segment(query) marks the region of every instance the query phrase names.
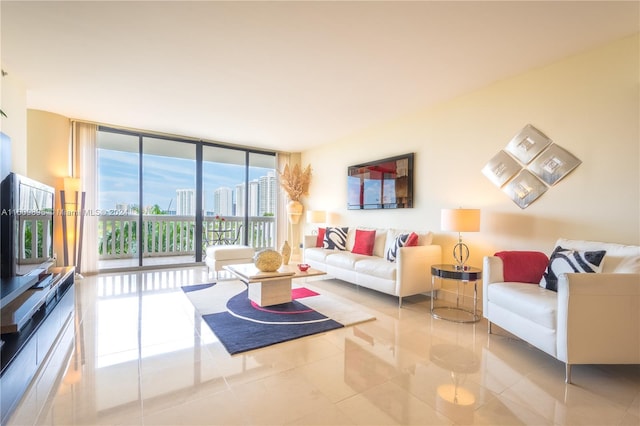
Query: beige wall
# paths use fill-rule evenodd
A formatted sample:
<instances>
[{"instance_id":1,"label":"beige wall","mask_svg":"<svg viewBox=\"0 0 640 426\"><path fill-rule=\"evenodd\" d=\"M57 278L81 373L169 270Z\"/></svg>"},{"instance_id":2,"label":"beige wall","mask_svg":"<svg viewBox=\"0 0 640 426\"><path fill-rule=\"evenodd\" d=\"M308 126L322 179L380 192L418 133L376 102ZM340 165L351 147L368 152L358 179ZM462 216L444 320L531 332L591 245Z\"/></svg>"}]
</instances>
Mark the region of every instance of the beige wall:
<instances>
[{"instance_id":1,"label":"beige wall","mask_svg":"<svg viewBox=\"0 0 640 426\"><path fill-rule=\"evenodd\" d=\"M471 264L481 265L483 256L502 249L526 249L550 252L556 239L560 237L640 244L640 223L639 38L634 36L494 84L432 108L416 112L352 136L303 153L302 164L311 163L314 172L309 196L305 203L307 209L324 209L334 213L338 223L353 226L392 227L434 231L436 243L443 245L443 261L452 262L450 252L458 235L440 232L440 209L459 207L482 209L481 232L463 235L471 250ZM529 123L583 161L581 165L523 211L481 173L482 167L524 126ZM349 165L401 154L415 151L415 208L383 211L346 211L346 172Z\"/></svg>"},{"instance_id":2,"label":"beige wall","mask_svg":"<svg viewBox=\"0 0 640 426\"><path fill-rule=\"evenodd\" d=\"M52 186L56 188L56 209L62 209L59 190L63 189L64 177L70 176L69 163L70 119L61 115L39 110L27 110L27 131L28 143L27 154L28 158L27 165L27 176ZM59 265L63 264L62 215L56 215L54 225L54 251L57 255Z\"/></svg>"},{"instance_id":3,"label":"beige wall","mask_svg":"<svg viewBox=\"0 0 640 426\"><path fill-rule=\"evenodd\" d=\"M63 178L70 175L69 165L70 119L60 115L49 112L37 110L28 110L27 115L28 128L27 128L29 144L27 150L28 157L27 168L29 177L54 186L58 189L62 189L63 183Z\"/></svg>"},{"instance_id":4,"label":"beige wall","mask_svg":"<svg viewBox=\"0 0 640 426\"><path fill-rule=\"evenodd\" d=\"M592 239L640 245L640 155L639 36L633 36L495 84L429 109L422 110L315 149L302 153L301 164L312 164L313 172L310 195L304 201L307 209L324 209L332 212L340 224L432 230L435 234L435 242L443 246L444 261L452 261L449 255L457 235L440 232L440 208L463 207L482 208L482 232L463 235L472 250L471 262L479 266L483 255L502 249L531 249L549 252L558 237ZM528 122L537 127L554 141L581 159L583 164L524 211L518 207L483 176L480 170ZM2 121L3 129L12 132L16 170L60 188L62 177L68 174L68 118L41 111L28 111L29 159L27 163L26 98L24 87L16 80L3 78L2 102L9 118ZM415 208L389 211L346 211L346 170L349 165L407 152L416 152L415 189Z\"/></svg>"}]
</instances>

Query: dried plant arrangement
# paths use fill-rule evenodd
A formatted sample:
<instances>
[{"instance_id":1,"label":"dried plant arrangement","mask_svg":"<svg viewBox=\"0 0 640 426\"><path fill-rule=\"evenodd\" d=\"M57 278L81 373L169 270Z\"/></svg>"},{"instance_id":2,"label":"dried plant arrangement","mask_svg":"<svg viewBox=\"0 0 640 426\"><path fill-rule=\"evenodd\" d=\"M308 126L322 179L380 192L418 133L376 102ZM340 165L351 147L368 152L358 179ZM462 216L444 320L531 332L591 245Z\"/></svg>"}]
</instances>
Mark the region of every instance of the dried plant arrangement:
<instances>
[{"instance_id":1,"label":"dried plant arrangement","mask_svg":"<svg viewBox=\"0 0 640 426\"><path fill-rule=\"evenodd\" d=\"M290 200L295 201L299 201L302 196L308 195L309 186L311 178L311 167L309 164L303 171L298 163L291 168L287 165L285 165L284 170L280 173L279 171L280 184L287 194Z\"/></svg>"}]
</instances>

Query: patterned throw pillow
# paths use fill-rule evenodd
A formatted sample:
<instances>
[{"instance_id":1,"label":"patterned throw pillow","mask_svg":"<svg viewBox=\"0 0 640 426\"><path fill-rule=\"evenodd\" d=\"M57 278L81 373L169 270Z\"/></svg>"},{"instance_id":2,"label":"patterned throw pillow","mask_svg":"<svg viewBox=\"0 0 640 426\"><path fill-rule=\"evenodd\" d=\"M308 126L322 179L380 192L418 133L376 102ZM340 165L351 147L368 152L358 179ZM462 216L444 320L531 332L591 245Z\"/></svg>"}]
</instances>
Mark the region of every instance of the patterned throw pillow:
<instances>
[{"instance_id":1,"label":"patterned throw pillow","mask_svg":"<svg viewBox=\"0 0 640 426\"><path fill-rule=\"evenodd\" d=\"M558 278L560 274L567 273L598 273L602 271L603 261L606 252L605 250L593 251L579 251L567 249L558 246L554 250L550 258L548 266L540 282L540 287L553 291L557 291Z\"/></svg>"},{"instance_id":2,"label":"patterned throw pillow","mask_svg":"<svg viewBox=\"0 0 640 426\"><path fill-rule=\"evenodd\" d=\"M412 233L402 234L398 235L395 239L394 243L388 248L386 255L386 259L390 262L395 262L397 258L399 247L405 247L416 246L418 242L418 235L413 232Z\"/></svg>"},{"instance_id":3,"label":"patterned throw pillow","mask_svg":"<svg viewBox=\"0 0 640 426\"><path fill-rule=\"evenodd\" d=\"M327 227L325 233L323 244L323 248L328 249L345 251L347 239L348 227Z\"/></svg>"}]
</instances>

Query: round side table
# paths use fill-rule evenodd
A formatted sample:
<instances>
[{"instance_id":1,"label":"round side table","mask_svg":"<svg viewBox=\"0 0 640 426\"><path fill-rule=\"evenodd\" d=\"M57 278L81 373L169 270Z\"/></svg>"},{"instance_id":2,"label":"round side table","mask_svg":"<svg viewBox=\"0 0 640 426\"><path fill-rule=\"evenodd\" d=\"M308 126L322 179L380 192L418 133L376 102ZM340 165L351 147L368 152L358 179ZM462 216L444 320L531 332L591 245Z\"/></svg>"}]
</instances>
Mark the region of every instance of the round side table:
<instances>
[{"instance_id":1,"label":"round side table","mask_svg":"<svg viewBox=\"0 0 640 426\"><path fill-rule=\"evenodd\" d=\"M435 318L462 323L470 323L479 321L480 317L477 313L477 283L482 277L482 270L474 267L467 267L460 269L457 265L447 264L441 264L431 266L432 282L431 315ZM457 281L456 300L455 306L434 306L435 282L435 278L452 280ZM468 283L473 283L474 294L473 299L473 310L465 309L460 303L460 284L466 285ZM462 294L464 297L464 287Z\"/></svg>"}]
</instances>

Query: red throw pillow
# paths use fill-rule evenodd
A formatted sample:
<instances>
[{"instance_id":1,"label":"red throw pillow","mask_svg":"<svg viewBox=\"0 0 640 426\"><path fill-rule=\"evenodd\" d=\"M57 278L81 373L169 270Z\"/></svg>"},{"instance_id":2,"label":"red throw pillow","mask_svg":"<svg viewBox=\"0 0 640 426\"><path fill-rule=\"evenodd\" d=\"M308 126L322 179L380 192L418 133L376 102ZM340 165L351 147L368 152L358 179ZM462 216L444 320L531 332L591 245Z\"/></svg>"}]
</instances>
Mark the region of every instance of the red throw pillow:
<instances>
[{"instance_id":1,"label":"red throw pillow","mask_svg":"<svg viewBox=\"0 0 640 426\"><path fill-rule=\"evenodd\" d=\"M414 232L412 232L409 236L405 245L405 247L410 247L419 245L418 244L418 240L419 236Z\"/></svg>"},{"instance_id":2,"label":"red throw pillow","mask_svg":"<svg viewBox=\"0 0 640 426\"><path fill-rule=\"evenodd\" d=\"M361 254L371 256L373 252L375 242L376 230L364 230L356 229L355 238L355 243L351 253L357 254Z\"/></svg>"},{"instance_id":3,"label":"red throw pillow","mask_svg":"<svg viewBox=\"0 0 640 426\"><path fill-rule=\"evenodd\" d=\"M316 247L323 247L323 241L325 236L326 228L319 228L318 231L316 242Z\"/></svg>"},{"instance_id":4,"label":"red throw pillow","mask_svg":"<svg viewBox=\"0 0 640 426\"><path fill-rule=\"evenodd\" d=\"M493 254L503 260L503 273L505 282L521 282L535 284L539 284L542 277L547 267L549 260L545 253L533 251L504 251Z\"/></svg>"}]
</instances>

